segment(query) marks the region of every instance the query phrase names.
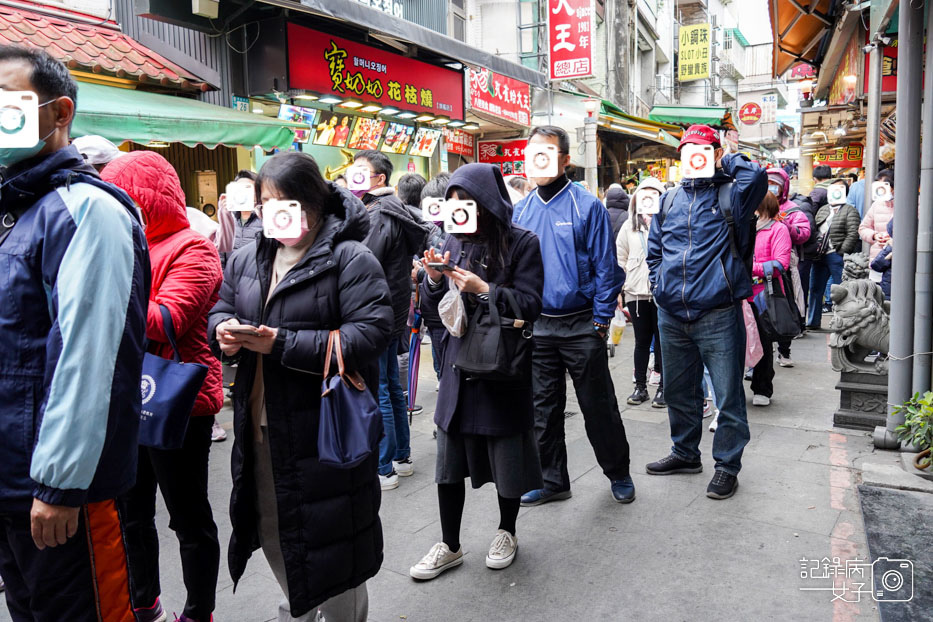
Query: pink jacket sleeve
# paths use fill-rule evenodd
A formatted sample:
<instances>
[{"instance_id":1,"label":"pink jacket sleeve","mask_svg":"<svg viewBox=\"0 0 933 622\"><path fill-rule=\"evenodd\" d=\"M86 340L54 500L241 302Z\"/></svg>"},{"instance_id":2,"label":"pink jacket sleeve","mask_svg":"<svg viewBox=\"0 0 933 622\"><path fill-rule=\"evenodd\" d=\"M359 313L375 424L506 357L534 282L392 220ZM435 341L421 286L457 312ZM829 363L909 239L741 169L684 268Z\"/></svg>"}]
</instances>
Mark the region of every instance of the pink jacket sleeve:
<instances>
[{"instance_id":1,"label":"pink jacket sleeve","mask_svg":"<svg viewBox=\"0 0 933 622\"><path fill-rule=\"evenodd\" d=\"M226 209L225 205L221 204L217 213L217 218L219 226L214 242L219 253L230 253L233 249L233 243L235 236L235 222L233 213Z\"/></svg>"},{"instance_id":2,"label":"pink jacket sleeve","mask_svg":"<svg viewBox=\"0 0 933 622\"><path fill-rule=\"evenodd\" d=\"M804 213L798 210L787 215L784 223L789 232L792 244L801 245L809 239L811 232L809 221Z\"/></svg>"},{"instance_id":3,"label":"pink jacket sleeve","mask_svg":"<svg viewBox=\"0 0 933 622\"><path fill-rule=\"evenodd\" d=\"M775 223L772 227L772 231L770 240L771 244L772 259L780 262L785 271L789 269L792 245L789 229L781 223Z\"/></svg>"},{"instance_id":4,"label":"pink jacket sleeve","mask_svg":"<svg viewBox=\"0 0 933 622\"><path fill-rule=\"evenodd\" d=\"M863 241L869 244L875 243L874 237L877 232L875 228L875 206L873 204L865 215L858 229L858 233Z\"/></svg>"}]
</instances>

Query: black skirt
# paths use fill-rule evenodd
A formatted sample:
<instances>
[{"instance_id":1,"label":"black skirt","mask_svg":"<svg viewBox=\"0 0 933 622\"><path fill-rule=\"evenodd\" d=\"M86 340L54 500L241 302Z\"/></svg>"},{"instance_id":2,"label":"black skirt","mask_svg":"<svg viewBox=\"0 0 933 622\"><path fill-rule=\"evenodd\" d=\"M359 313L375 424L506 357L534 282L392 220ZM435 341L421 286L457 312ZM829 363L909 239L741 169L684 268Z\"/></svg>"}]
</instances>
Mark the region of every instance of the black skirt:
<instances>
[{"instance_id":1,"label":"black skirt","mask_svg":"<svg viewBox=\"0 0 933 622\"><path fill-rule=\"evenodd\" d=\"M438 427L437 434L437 455L435 480L437 484L448 484L459 483L469 476L473 488L477 489L489 482L494 482L499 495L506 498L517 498L529 491L543 488L543 483L536 439L533 428L516 435L503 437L467 434L452 431L448 433Z\"/></svg>"}]
</instances>

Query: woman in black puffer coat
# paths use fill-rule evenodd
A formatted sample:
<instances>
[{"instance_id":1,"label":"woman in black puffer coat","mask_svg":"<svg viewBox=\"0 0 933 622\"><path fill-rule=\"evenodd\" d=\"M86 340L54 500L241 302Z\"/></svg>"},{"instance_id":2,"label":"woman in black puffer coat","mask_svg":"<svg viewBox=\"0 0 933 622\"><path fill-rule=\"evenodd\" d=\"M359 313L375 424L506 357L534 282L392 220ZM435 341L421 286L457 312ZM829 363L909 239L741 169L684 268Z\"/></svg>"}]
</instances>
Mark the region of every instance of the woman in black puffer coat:
<instances>
[{"instance_id":1,"label":"woman in black puffer coat","mask_svg":"<svg viewBox=\"0 0 933 622\"><path fill-rule=\"evenodd\" d=\"M370 225L364 205L346 190L324 181L312 157L291 151L274 156L264 166L255 185L262 204L271 199L298 200L307 219L307 233L286 243L263 237L230 255L218 304L211 311L208 330L215 353L239 359L233 399L235 439L232 460L233 488L230 507L233 530L227 559L234 583L239 580L253 551L261 547L289 602L281 607L297 618L316 608L328 619L365 620L367 613L366 581L378 572L383 558L383 536L378 514L381 496L377 475L378 449L358 467L346 470L325 467L318 461L317 448L322 378L329 331L340 328L346 368L360 371L374 395L378 385L378 356L386 348L394 319L383 269L362 242ZM256 338L225 331L233 323L260 327Z\"/></svg>"}]
</instances>

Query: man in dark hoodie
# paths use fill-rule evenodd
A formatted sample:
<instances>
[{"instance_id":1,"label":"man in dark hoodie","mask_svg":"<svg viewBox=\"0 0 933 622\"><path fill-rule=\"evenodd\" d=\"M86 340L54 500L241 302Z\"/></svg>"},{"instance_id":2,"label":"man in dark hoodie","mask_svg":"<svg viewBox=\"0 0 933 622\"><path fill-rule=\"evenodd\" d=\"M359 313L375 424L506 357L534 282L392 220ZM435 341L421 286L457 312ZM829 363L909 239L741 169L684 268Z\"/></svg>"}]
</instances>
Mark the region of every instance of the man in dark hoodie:
<instances>
[{"instance_id":1,"label":"man in dark hoodie","mask_svg":"<svg viewBox=\"0 0 933 622\"><path fill-rule=\"evenodd\" d=\"M373 253L382 265L390 291L395 320L389 346L380 360L379 402L383 417L385 435L380 443L379 475L382 490L397 489L399 475L408 476L413 474L410 452L410 432L404 395L400 382L397 356L400 339L404 336L410 303L412 260L426 249L427 228L416 221L388 184L394 166L385 154L372 150L356 153L354 165L365 166L370 169L370 189L353 191L362 201L369 212L371 227L364 243Z\"/></svg>"},{"instance_id":2,"label":"man in dark hoodie","mask_svg":"<svg viewBox=\"0 0 933 622\"><path fill-rule=\"evenodd\" d=\"M622 226L627 220L629 216L630 195L620 186L613 184L607 192L605 202L606 208L608 209L613 232L613 241L617 238Z\"/></svg>"}]
</instances>

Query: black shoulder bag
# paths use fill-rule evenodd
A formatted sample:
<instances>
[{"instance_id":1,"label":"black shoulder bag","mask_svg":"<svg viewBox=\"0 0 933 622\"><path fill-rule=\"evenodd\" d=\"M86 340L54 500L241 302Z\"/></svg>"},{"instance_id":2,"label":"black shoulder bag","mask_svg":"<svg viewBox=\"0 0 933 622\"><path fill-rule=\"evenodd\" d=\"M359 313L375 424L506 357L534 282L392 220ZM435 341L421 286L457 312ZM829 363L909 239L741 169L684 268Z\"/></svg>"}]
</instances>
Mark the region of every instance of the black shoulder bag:
<instances>
[{"instance_id":1,"label":"black shoulder bag","mask_svg":"<svg viewBox=\"0 0 933 622\"><path fill-rule=\"evenodd\" d=\"M533 324L523 319L513 293L507 288L503 289L508 309L514 317L501 317L496 301L496 285L490 282L488 303L479 305L472 315L455 364L457 369L471 377L487 380L509 381L530 379L533 345Z\"/></svg>"}]
</instances>

